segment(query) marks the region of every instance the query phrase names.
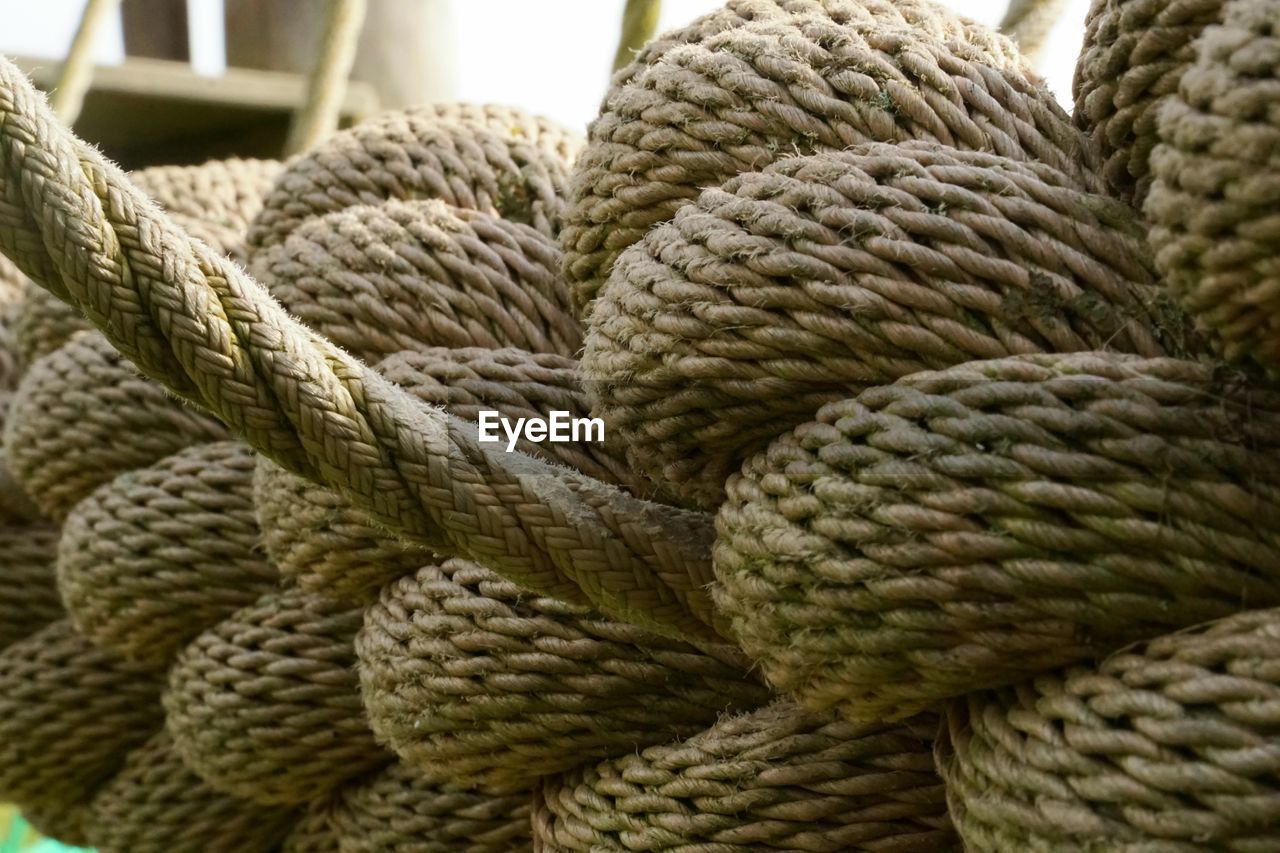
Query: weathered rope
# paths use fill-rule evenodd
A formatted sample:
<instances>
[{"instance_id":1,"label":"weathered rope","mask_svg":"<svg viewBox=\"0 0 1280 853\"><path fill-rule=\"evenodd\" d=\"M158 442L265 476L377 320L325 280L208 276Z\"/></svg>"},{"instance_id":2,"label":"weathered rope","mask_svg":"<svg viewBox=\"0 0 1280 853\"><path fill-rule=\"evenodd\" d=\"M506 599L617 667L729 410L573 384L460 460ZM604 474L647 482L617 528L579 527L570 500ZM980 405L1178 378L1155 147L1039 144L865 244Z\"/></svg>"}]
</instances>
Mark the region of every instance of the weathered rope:
<instances>
[{"instance_id":1,"label":"weathered rope","mask_svg":"<svg viewBox=\"0 0 1280 853\"><path fill-rule=\"evenodd\" d=\"M297 814L286 807L258 805L214 789L184 765L167 734L162 730L130 753L119 771L93 795L86 824L86 840L100 853L271 853L297 820Z\"/></svg>"},{"instance_id":2,"label":"weathered rope","mask_svg":"<svg viewBox=\"0 0 1280 853\"><path fill-rule=\"evenodd\" d=\"M125 472L78 503L65 520L58 548L58 586L75 626L90 639L131 659L165 663L201 631L274 589L279 575L261 553L252 490L254 456L239 442L216 442L191 447L144 469Z\"/></svg>"},{"instance_id":3,"label":"weathered rope","mask_svg":"<svg viewBox=\"0 0 1280 853\"><path fill-rule=\"evenodd\" d=\"M500 348L508 346L572 356L581 348L581 332L571 312L568 291L559 276L560 254L554 242L531 228L474 211L452 208L439 201L410 201L348 208L302 222L285 240L255 253L249 270L291 314L356 357L370 362L403 350L431 346Z\"/></svg>"},{"instance_id":4,"label":"weathered rope","mask_svg":"<svg viewBox=\"0 0 1280 853\"><path fill-rule=\"evenodd\" d=\"M554 240L563 216L562 192L567 182L569 162L558 152L573 148L570 133L544 122L524 121L516 132L502 112L494 114L494 123L460 116L458 109L427 107L387 114L337 134L302 157L296 158L284 170L248 234L251 249L268 247L283 240L308 218L360 205L376 205L389 200L439 200L453 207L478 211L530 226ZM529 129L541 131L537 139L528 138Z\"/></svg>"},{"instance_id":5,"label":"weathered rope","mask_svg":"<svg viewBox=\"0 0 1280 853\"><path fill-rule=\"evenodd\" d=\"M934 770L931 749L938 720L926 717L899 724L858 725L807 712L788 702L781 701L750 714L727 718L686 741L661 746L545 779L535 797L533 823L537 849L546 853L577 851L682 850L733 853L773 849L832 853L855 850L917 851L932 853L955 848L954 836L945 812L943 785Z\"/></svg>"},{"instance_id":6,"label":"weathered rope","mask_svg":"<svg viewBox=\"0 0 1280 853\"><path fill-rule=\"evenodd\" d=\"M609 428L627 441L629 460L675 487L688 501L710 509L722 502L724 481L750 452L811 415L821 404L929 368L1023 353L1109 349L1152 355L1185 352L1180 313L1153 279L1139 224L1129 207L1076 190L1067 176L1049 167L919 142L895 146L870 144L843 153L791 158L706 191L622 255L591 313L582 373Z\"/></svg>"},{"instance_id":7,"label":"weathered rope","mask_svg":"<svg viewBox=\"0 0 1280 853\"><path fill-rule=\"evenodd\" d=\"M729 644L698 649L524 590L473 563L455 560L422 568L386 587L366 612L356 643L362 694L370 722L379 739L430 778L501 793L528 788L540 776L694 733L726 711L754 708L767 702L768 690L745 676L747 661Z\"/></svg>"},{"instance_id":8,"label":"weathered rope","mask_svg":"<svg viewBox=\"0 0 1280 853\"><path fill-rule=\"evenodd\" d=\"M1194 43L1206 26L1219 20L1224 0L1094 0L1086 17L1084 43L1076 67L1073 88L1075 104L1073 119L1102 152L1102 173L1115 195L1140 206L1151 184L1150 156L1157 142L1157 120L1162 105L1177 92L1183 75L1195 59Z\"/></svg>"},{"instance_id":9,"label":"weathered rope","mask_svg":"<svg viewBox=\"0 0 1280 853\"><path fill-rule=\"evenodd\" d=\"M838 708L852 719L898 718L970 690L1000 685L1113 650L1126 642L1249 608L1280 605L1280 396L1198 363L1097 353L988 360L911 376L822 409L817 417L748 461L729 485L729 498L718 518L716 600L731 622L732 632L774 685L814 708Z\"/></svg>"},{"instance_id":10,"label":"weathered rope","mask_svg":"<svg viewBox=\"0 0 1280 853\"><path fill-rule=\"evenodd\" d=\"M182 652L170 670L168 687L163 696L167 728L185 762L214 787L261 803L302 803L328 793L342 781L387 762L391 757L377 746L364 715L354 665L353 640L361 621L360 609L311 593L289 590L267 595L201 634Z\"/></svg>"},{"instance_id":11,"label":"weathered rope","mask_svg":"<svg viewBox=\"0 0 1280 853\"><path fill-rule=\"evenodd\" d=\"M309 805L288 835L280 844L279 853L342 853L337 836L333 829L330 816L331 806L330 797L322 797Z\"/></svg>"},{"instance_id":12,"label":"weathered rope","mask_svg":"<svg viewBox=\"0 0 1280 853\"><path fill-rule=\"evenodd\" d=\"M525 791L495 796L427 782L417 770L397 761L363 783L346 786L337 794L329 819L343 853L531 853L529 792Z\"/></svg>"},{"instance_id":13,"label":"weathered rope","mask_svg":"<svg viewBox=\"0 0 1280 853\"><path fill-rule=\"evenodd\" d=\"M294 116L286 144L287 153L294 154L308 150L337 130L350 73L356 57L358 43L366 12L366 0L327 0L324 15L324 26L315 55L315 62L309 75L303 103Z\"/></svg>"},{"instance_id":14,"label":"weathered rope","mask_svg":"<svg viewBox=\"0 0 1280 853\"><path fill-rule=\"evenodd\" d=\"M214 419L171 397L162 387L140 375L98 332L80 332L61 348L30 366L18 387L5 428L4 441L9 469L41 510L54 519L62 519L77 502L124 471L146 466L191 444L227 438L225 428Z\"/></svg>"},{"instance_id":15,"label":"weathered rope","mask_svg":"<svg viewBox=\"0 0 1280 853\"><path fill-rule=\"evenodd\" d=\"M1198 850L1247 851L1274 849L1280 830L1280 610L1247 612L1120 652L1093 669L1074 669L1003 691L970 695L954 704L940 752L954 818L969 851L1092 849L1193 851Z\"/></svg>"},{"instance_id":16,"label":"weathered rope","mask_svg":"<svg viewBox=\"0 0 1280 853\"><path fill-rule=\"evenodd\" d=\"M716 187L737 173L758 170L787 154L843 149L867 141L930 140L962 149L989 150L1013 159L1041 161L1088 187L1092 153L1048 91L1026 68L1008 41L983 27L967 26L943 7L925 3L907 4L916 19L938 19L930 26L907 25L893 4L829 1L797 4L803 12L748 22L706 36L692 28L699 42L648 53L644 67L623 72L610 92L572 179L572 204L562 237L567 275L580 308L589 305L604 284L619 254L707 187Z\"/></svg>"},{"instance_id":17,"label":"weathered rope","mask_svg":"<svg viewBox=\"0 0 1280 853\"><path fill-rule=\"evenodd\" d=\"M55 564L59 533L57 528L40 525L16 526L0 525L0 650L27 637L35 631L65 616L56 583Z\"/></svg>"},{"instance_id":18,"label":"weathered rope","mask_svg":"<svg viewBox=\"0 0 1280 853\"><path fill-rule=\"evenodd\" d=\"M99 35L108 18L117 14L121 0L87 0L66 58L61 68L53 91L50 96L51 107L69 126L73 125L80 114L85 96L91 84L94 68L93 53Z\"/></svg>"},{"instance_id":19,"label":"weathered rope","mask_svg":"<svg viewBox=\"0 0 1280 853\"><path fill-rule=\"evenodd\" d=\"M707 517L641 501L583 475L479 444L475 428L421 405L371 370L292 320L241 269L180 232L116 170L54 120L42 100L10 62L0 64L0 194L15 210L0 229L0 247L34 279L77 305L129 358L181 395L200 401L257 450L293 471L336 487L382 525L427 547L482 562L527 588L570 602L594 605L604 612L669 635L714 637L709 596L711 529Z\"/></svg>"},{"instance_id":20,"label":"weathered rope","mask_svg":"<svg viewBox=\"0 0 1280 853\"><path fill-rule=\"evenodd\" d=\"M159 729L163 718L158 700L161 674L100 649L76 632L66 619L51 624L0 652L0 800L16 804L39 830L75 843L83 843L83 807L92 793L118 768L126 753Z\"/></svg>"},{"instance_id":21,"label":"weathered rope","mask_svg":"<svg viewBox=\"0 0 1280 853\"><path fill-rule=\"evenodd\" d=\"M1228 359L1256 361L1274 375L1280 374L1280 264L1276 263L1280 240L1280 84L1280 0L1232 0L1224 5L1223 24L1207 27L1196 45L1196 61L1182 76L1180 88L1159 113L1159 143L1151 157L1153 181L1144 209L1153 224L1151 238L1157 266L1174 292Z\"/></svg>"}]
</instances>

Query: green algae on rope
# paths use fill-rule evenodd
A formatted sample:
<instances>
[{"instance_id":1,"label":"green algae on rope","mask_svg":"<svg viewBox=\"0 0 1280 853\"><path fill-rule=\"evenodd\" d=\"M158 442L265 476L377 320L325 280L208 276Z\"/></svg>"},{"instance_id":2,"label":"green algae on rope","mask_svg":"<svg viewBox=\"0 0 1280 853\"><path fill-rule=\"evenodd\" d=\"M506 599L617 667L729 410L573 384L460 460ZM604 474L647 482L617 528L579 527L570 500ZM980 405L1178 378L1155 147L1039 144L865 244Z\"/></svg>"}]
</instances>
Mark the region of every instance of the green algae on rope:
<instances>
[{"instance_id":1,"label":"green algae on rope","mask_svg":"<svg viewBox=\"0 0 1280 853\"><path fill-rule=\"evenodd\" d=\"M709 596L711 524L706 516L642 501L588 477L515 453L491 450L479 442L476 428L419 403L369 368L290 318L241 268L184 234L115 167L61 126L26 78L7 60L0 63L0 194L6 214L0 224L0 246L32 279L74 304L139 368L177 393L207 407L255 449L295 472L337 487L386 527L435 549L482 562L521 585L570 602L583 603L668 636L715 637Z\"/></svg>"}]
</instances>

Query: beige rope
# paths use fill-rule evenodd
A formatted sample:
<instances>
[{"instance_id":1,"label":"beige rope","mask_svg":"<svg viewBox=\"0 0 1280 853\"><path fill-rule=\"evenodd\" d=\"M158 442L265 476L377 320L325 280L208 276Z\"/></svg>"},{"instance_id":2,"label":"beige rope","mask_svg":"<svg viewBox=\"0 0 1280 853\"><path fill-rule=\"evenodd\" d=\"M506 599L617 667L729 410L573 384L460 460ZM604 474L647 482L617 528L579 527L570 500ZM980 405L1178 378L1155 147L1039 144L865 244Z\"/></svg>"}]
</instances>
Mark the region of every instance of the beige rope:
<instances>
[{"instance_id":1,"label":"beige rope","mask_svg":"<svg viewBox=\"0 0 1280 853\"><path fill-rule=\"evenodd\" d=\"M529 589L585 605L668 634L714 637L709 596L711 528L707 517L641 501L580 474L479 443L476 428L421 405L364 365L293 321L243 270L182 233L118 171L61 126L11 62L0 64L0 193L15 211L0 230L0 246L29 276L78 306L92 322L110 329L111 341L152 376L163 379L174 392L204 404L252 446L291 470L334 485L382 524L431 548L482 562Z\"/></svg>"},{"instance_id":2,"label":"beige rope","mask_svg":"<svg viewBox=\"0 0 1280 853\"><path fill-rule=\"evenodd\" d=\"M623 13L620 36L613 63L613 71L619 71L633 61L638 53L653 36L656 30L661 11L661 0L627 0Z\"/></svg>"},{"instance_id":3,"label":"beige rope","mask_svg":"<svg viewBox=\"0 0 1280 853\"><path fill-rule=\"evenodd\" d=\"M350 73L355 57L366 10L366 0L328 0L325 10L323 33L316 54L316 60L308 79L304 103L295 115L286 144L286 154L292 155L312 148L337 129Z\"/></svg>"},{"instance_id":4,"label":"beige rope","mask_svg":"<svg viewBox=\"0 0 1280 853\"><path fill-rule=\"evenodd\" d=\"M93 53L98 36L107 20L118 10L121 0L88 0L84 8L81 19L54 89L50 96L50 106L68 126L73 125L78 117L93 76Z\"/></svg>"}]
</instances>

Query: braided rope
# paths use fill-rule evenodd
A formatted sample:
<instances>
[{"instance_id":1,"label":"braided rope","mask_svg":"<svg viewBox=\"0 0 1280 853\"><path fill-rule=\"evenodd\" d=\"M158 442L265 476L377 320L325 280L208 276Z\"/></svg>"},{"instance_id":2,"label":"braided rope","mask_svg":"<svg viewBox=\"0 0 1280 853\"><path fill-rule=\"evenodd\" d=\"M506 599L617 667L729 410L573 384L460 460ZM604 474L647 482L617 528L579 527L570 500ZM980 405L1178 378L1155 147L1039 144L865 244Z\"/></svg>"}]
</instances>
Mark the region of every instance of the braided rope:
<instances>
[{"instance_id":1,"label":"braided rope","mask_svg":"<svg viewBox=\"0 0 1280 853\"><path fill-rule=\"evenodd\" d=\"M56 583L55 564L59 533L56 528L34 525L20 527L0 525L0 650L25 638L44 626L65 616Z\"/></svg>"},{"instance_id":2,"label":"braided rope","mask_svg":"<svg viewBox=\"0 0 1280 853\"><path fill-rule=\"evenodd\" d=\"M238 442L216 442L189 448L144 469L124 473L77 504L64 522L57 558L58 587L76 628L95 642L130 659L166 663L197 634L273 589L279 575L261 554L252 491L254 456Z\"/></svg>"},{"instance_id":3,"label":"braided rope","mask_svg":"<svg viewBox=\"0 0 1280 853\"><path fill-rule=\"evenodd\" d=\"M1275 848L1280 825L1280 611L1266 610L1240 614L1190 631L1165 636L1110 657L1095 670L1078 668L999 692L973 694L953 706L940 753L955 821L970 851L1089 849L1187 851L1198 850L1249 851Z\"/></svg>"},{"instance_id":4,"label":"braided rope","mask_svg":"<svg viewBox=\"0 0 1280 853\"><path fill-rule=\"evenodd\" d=\"M529 853L531 849L529 814L529 795L527 791L494 796L428 782L413 768L397 761L361 784L344 787L337 795L329 818L342 853Z\"/></svg>"},{"instance_id":5,"label":"braided rope","mask_svg":"<svg viewBox=\"0 0 1280 853\"><path fill-rule=\"evenodd\" d=\"M697 732L727 710L751 709L767 702L768 690L744 676L747 664L733 646L708 646L704 651L554 600L532 595L482 567L462 561L446 561L439 566L426 566L388 586L367 610L356 644L364 706L378 739L429 777L498 793L526 789L539 776L569 769L587 760L615 755Z\"/></svg>"},{"instance_id":6,"label":"braided rope","mask_svg":"<svg viewBox=\"0 0 1280 853\"><path fill-rule=\"evenodd\" d=\"M289 808L264 806L225 794L211 787L182 763L168 735L162 731L128 754L121 769L97 791L90 804L86 832L88 842L100 853L272 853L298 817Z\"/></svg>"},{"instance_id":7,"label":"braided rope","mask_svg":"<svg viewBox=\"0 0 1280 853\"><path fill-rule=\"evenodd\" d=\"M358 688L353 641L361 621L360 609L321 596L292 589L269 594L201 634L182 652L169 671L168 687L162 698L168 731L184 761L213 787L262 803L302 803L326 794L344 780L383 764L390 758L377 745L365 719Z\"/></svg>"},{"instance_id":8,"label":"braided rope","mask_svg":"<svg viewBox=\"0 0 1280 853\"><path fill-rule=\"evenodd\" d=\"M144 741L161 726L159 673L99 649L75 631L68 620L59 620L0 651L0 800L18 805L37 828L75 841L83 827L83 807L97 787L115 772L127 752Z\"/></svg>"},{"instance_id":9,"label":"braided rope","mask_svg":"<svg viewBox=\"0 0 1280 853\"><path fill-rule=\"evenodd\" d=\"M361 360L372 361L403 350L432 346L501 348L507 346L571 356L581 348L581 334L569 308L569 294L557 273L561 255L553 242L533 229L474 211L451 208L438 200L352 207L307 220L292 231L287 239L254 253L249 270L293 316Z\"/></svg>"},{"instance_id":10,"label":"braided rope","mask_svg":"<svg viewBox=\"0 0 1280 853\"><path fill-rule=\"evenodd\" d=\"M731 853L765 850L803 850L818 853L858 850L918 851L932 853L953 847L953 833L945 813L943 786L933 769L931 746L938 722L929 716L906 723L861 726L806 712L782 700L754 713L725 719L686 741L661 746L545 779L535 795L533 825L538 850L550 853L577 851L680 850Z\"/></svg>"},{"instance_id":11,"label":"braided rope","mask_svg":"<svg viewBox=\"0 0 1280 853\"><path fill-rule=\"evenodd\" d=\"M1076 190L1067 176L1048 167L922 143L893 146L870 144L843 153L792 158L707 191L622 255L591 313L582 370L600 416L626 443L632 464L671 484L689 502L712 510L723 500L723 483L748 454L830 401L923 370L977 359L1038 352L1113 349L1151 355L1184 351L1179 313L1153 280L1139 225L1128 207Z\"/></svg>"},{"instance_id":12,"label":"braided rope","mask_svg":"<svg viewBox=\"0 0 1280 853\"><path fill-rule=\"evenodd\" d=\"M133 361L181 395L201 401L252 447L293 471L332 485L387 528L428 547L482 562L523 586L566 601L577 602L666 634L711 637L712 610L708 594L710 526L706 517L640 501L583 475L479 445L475 428L418 404L372 371L292 320L243 271L182 234L116 170L59 125L13 64L0 62L0 195L15 215L0 219L0 247L36 281L77 305Z\"/></svg>"},{"instance_id":13,"label":"braided rope","mask_svg":"<svg viewBox=\"0 0 1280 853\"><path fill-rule=\"evenodd\" d=\"M740 642L773 684L818 709L836 707L855 720L900 717L974 689L1003 684L1117 648L1124 643L1248 608L1280 604L1280 397L1193 362L1086 353L986 361L912 376L831 406L745 464L718 518L716 599Z\"/></svg>"},{"instance_id":14,"label":"braided rope","mask_svg":"<svg viewBox=\"0 0 1280 853\"><path fill-rule=\"evenodd\" d=\"M157 384L143 377L98 332L80 332L54 353L34 363L25 374L14 397L3 435L9 469L39 508L54 520L64 518L74 505L120 473L145 466L192 444L226 438L226 431L216 420L172 398Z\"/></svg>"},{"instance_id":15,"label":"braided rope","mask_svg":"<svg viewBox=\"0 0 1280 853\"><path fill-rule=\"evenodd\" d=\"M1276 0L1233 0L1225 4L1222 25L1207 27L1196 45L1196 62L1183 74L1179 90L1162 109L1158 128L1160 143L1150 157L1153 181L1144 209L1153 224L1151 239L1157 265L1172 290L1228 359L1257 362L1273 374L1280 374L1280 267L1276 262L1280 233L1280 101L1280 3Z\"/></svg>"},{"instance_id":16,"label":"braided rope","mask_svg":"<svg viewBox=\"0 0 1280 853\"><path fill-rule=\"evenodd\" d=\"M301 817L279 847L280 853L341 853L338 837L333 829L330 816L331 804L329 798L325 797L311 803L304 811Z\"/></svg>"},{"instance_id":17,"label":"braided rope","mask_svg":"<svg viewBox=\"0 0 1280 853\"><path fill-rule=\"evenodd\" d=\"M1074 121L1099 147L1103 160L1101 171L1113 193L1129 202L1141 205L1151 185L1150 156L1157 142L1157 121L1162 105L1176 93L1184 73L1194 61L1194 43L1208 25L1219 19L1224 0L1094 0L1086 17L1084 43L1074 72Z\"/></svg>"},{"instance_id":18,"label":"braided rope","mask_svg":"<svg viewBox=\"0 0 1280 853\"><path fill-rule=\"evenodd\" d=\"M621 252L708 187L716 187L737 173L758 170L787 154L843 149L860 143L928 140L963 149L989 150L1012 159L1042 161L1089 187L1092 153L1044 86L1027 70L1008 41L986 29L966 24L942 7L927 3L905 4L915 13L910 27L892 4L828 1L800 3L795 14L779 13L732 26L690 27L695 43L677 45L667 40L619 76L590 132L590 141L573 175L571 207L562 237L566 271L580 308L592 303Z\"/></svg>"}]
</instances>

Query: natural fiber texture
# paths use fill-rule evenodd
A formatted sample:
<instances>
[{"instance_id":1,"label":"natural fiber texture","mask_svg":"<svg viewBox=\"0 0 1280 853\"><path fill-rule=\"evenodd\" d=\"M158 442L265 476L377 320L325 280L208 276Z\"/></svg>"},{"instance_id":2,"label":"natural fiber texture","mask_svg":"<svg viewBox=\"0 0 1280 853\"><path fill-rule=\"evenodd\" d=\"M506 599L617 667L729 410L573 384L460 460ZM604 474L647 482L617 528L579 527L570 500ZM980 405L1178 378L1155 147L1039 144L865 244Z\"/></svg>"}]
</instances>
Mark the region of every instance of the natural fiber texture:
<instances>
[{"instance_id":1,"label":"natural fiber texture","mask_svg":"<svg viewBox=\"0 0 1280 853\"><path fill-rule=\"evenodd\" d=\"M198 633L275 588L279 575L259 549L260 534L252 501L253 454L239 442L215 442L186 449L147 468L122 474L76 505L66 520L58 547L58 585L76 628L95 641L131 659L166 663Z\"/></svg>"},{"instance_id":2,"label":"natural fiber texture","mask_svg":"<svg viewBox=\"0 0 1280 853\"><path fill-rule=\"evenodd\" d=\"M158 385L144 378L97 332L82 332L54 353L33 364L22 379L5 425L4 441L9 468L43 513L61 520L76 503L120 473L148 465L191 444L225 439L227 430L217 421L174 399Z\"/></svg>"},{"instance_id":3,"label":"natural fiber texture","mask_svg":"<svg viewBox=\"0 0 1280 853\"><path fill-rule=\"evenodd\" d=\"M57 528L40 525L14 526L0 526L0 650L25 638L38 629L63 617L64 613L55 578L56 549L59 536Z\"/></svg>"},{"instance_id":4,"label":"natural fiber texture","mask_svg":"<svg viewBox=\"0 0 1280 853\"><path fill-rule=\"evenodd\" d=\"M843 153L792 158L705 192L622 256L592 312L582 371L600 417L627 444L630 461L672 485L690 502L711 510L723 500L723 483L745 456L785 430L808 419L822 403L926 369L1022 353L1111 349L1154 355L1184 350L1180 315L1153 280L1139 225L1129 207L1075 190L1068 177L1048 167L921 143L896 146L871 144Z\"/></svg>"},{"instance_id":5,"label":"natural fiber texture","mask_svg":"<svg viewBox=\"0 0 1280 853\"><path fill-rule=\"evenodd\" d=\"M424 107L387 114L337 134L307 154L292 161L279 178L249 233L249 245L256 250L282 242L307 219L361 205L377 205L386 201L437 199L453 207L477 211L527 225L553 239L558 232L564 209L563 195L568 178L568 162L559 152L576 147L572 133L514 110L501 110L491 115L474 109Z\"/></svg>"},{"instance_id":6,"label":"natural fiber texture","mask_svg":"<svg viewBox=\"0 0 1280 853\"><path fill-rule=\"evenodd\" d=\"M336 488L379 523L427 548L481 562L528 589L569 602L593 605L602 612L671 636L712 638L714 617L709 595L711 526L707 517L639 500L584 475L479 442L475 427L421 404L361 363L291 319L244 271L183 233L136 190L121 173L57 123L24 76L10 63L0 60L0 198L14 207L0 229L0 248L41 284L77 305L127 356L174 391L205 406L255 449L290 470Z\"/></svg>"},{"instance_id":7,"label":"natural fiber texture","mask_svg":"<svg viewBox=\"0 0 1280 853\"><path fill-rule=\"evenodd\" d=\"M923 2L906 3L907 12L888 3L812 0L795 4L796 13L771 15L706 35L697 26L689 29L696 42L647 52L645 67L623 70L607 97L573 177L571 208L562 237L567 274L580 308L589 305L605 282L619 254L707 187L716 187L735 174L760 169L784 155L846 148L867 141L930 140L964 149L988 150L1019 160L1037 159L1088 185L1091 153L1047 89L1028 71L1008 41L984 28L965 24L944 8Z\"/></svg>"},{"instance_id":8,"label":"natural fiber texture","mask_svg":"<svg viewBox=\"0 0 1280 853\"><path fill-rule=\"evenodd\" d=\"M775 686L815 709L838 708L854 720L900 717L972 689L995 686L1113 650L1126 642L1280 600L1280 397L1193 362L1091 353L975 362L946 371L922 373L835 404L746 463L718 517L716 601L729 618L735 636Z\"/></svg>"},{"instance_id":9,"label":"natural fiber texture","mask_svg":"<svg viewBox=\"0 0 1280 853\"><path fill-rule=\"evenodd\" d=\"M258 805L215 790L183 764L166 732L160 732L129 754L119 771L92 799L87 827L88 841L100 853L270 853L296 822L297 814L288 808Z\"/></svg>"},{"instance_id":10,"label":"natural fiber texture","mask_svg":"<svg viewBox=\"0 0 1280 853\"><path fill-rule=\"evenodd\" d=\"M361 784L344 787L337 797L330 819L342 853L526 853L531 850L528 791L494 796L429 783L414 769L398 761Z\"/></svg>"},{"instance_id":11,"label":"natural fiber texture","mask_svg":"<svg viewBox=\"0 0 1280 853\"><path fill-rule=\"evenodd\" d=\"M360 610L315 594L288 589L265 597L198 636L181 654L170 670L168 688L163 697L168 730L186 763L216 788L263 803L302 803L328 793L341 781L382 764L390 757L377 747L361 707L352 642L361 620Z\"/></svg>"},{"instance_id":12,"label":"natural fiber texture","mask_svg":"<svg viewBox=\"0 0 1280 853\"><path fill-rule=\"evenodd\" d=\"M21 306L14 323L14 333L18 353L24 363L30 365L63 346L77 333L91 328L89 323L78 310L34 284L28 284Z\"/></svg>"},{"instance_id":13,"label":"natural fiber texture","mask_svg":"<svg viewBox=\"0 0 1280 853\"><path fill-rule=\"evenodd\" d=\"M1194 42L1208 25L1219 19L1224 0L1094 0L1086 18L1084 43L1075 71L1073 90L1075 102L1074 121L1097 145L1103 157L1102 173L1114 193L1130 203L1141 204L1151 184L1150 156L1157 142L1157 120L1162 105L1177 92L1183 75L1195 59Z\"/></svg>"},{"instance_id":14,"label":"natural fiber texture","mask_svg":"<svg viewBox=\"0 0 1280 853\"><path fill-rule=\"evenodd\" d=\"M309 805L288 835L280 845L280 853L341 853L338 838L333 829L330 815L331 805L329 797L323 797Z\"/></svg>"},{"instance_id":15,"label":"natural fiber texture","mask_svg":"<svg viewBox=\"0 0 1280 853\"><path fill-rule=\"evenodd\" d=\"M414 109L417 114L434 116L437 121L476 126L494 133L500 137L529 144L560 163L572 166L586 141L578 131L570 129L543 116L531 113L518 107L500 104L479 104L460 102L446 102L419 106Z\"/></svg>"},{"instance_id":16,"label":"natural fiber texture","mask_svg":"<svg viewBox=\"0 0 1280 853\"><path fill-rule=\"evenodd\" d=\"M957 846L945 814L943 784L934 772L931 746L938 722L931 716L900 724L860 726L804 711L789 702L781 701L751 714L728 718L684 742L660 746L544 780L535 798L533 824L538 851L709 851L735 853L764 850L843 851L859 850L940 852Z\"/></svg>"},{"instance_id":17,"label":"natural fiber texture","mask_svg":"<svg viewBox=\"0 0 1280 853\"><path fill-rule=\"evenodd\" d=\"M1111 657L1095 669L1075 669L1003 691L971 695L955 704L949 716L950 737L942 743L940 764L948 782L948 798L968 851L1058 850L1159 851L1258 851L1275 849L1280 833L1280 610L1244 613L1191 631L1165 636Z\"/></svg>"},{"instance_id":18,"label":"natural fiber texture","mask_svg":"<svg viewBox=\"0 0 1280 853\"><path fill-rule=\"evenodd\" d=\"M768 690L745 675L747 661L730 645L709 647L705 652L579 608L531 594L474 563L453 560L421 569L387 587L367 611L356 643L362 692L370 723L381 741L432 779L503 792L527 788L537 777L696 732L725 711L753 708L767 702Z\"/></svg>"},{"instance_id":19,"label":"natural fiber texture","mask_svg":"<svg viewBox=\"0 0 1280 853\"><path fill-rule=\"evenodd\" d=\"M82 816L80 809L92 793L120 766L125 754L161 727L159 674L102 650L74 631L68 620L55 622L0 652L0 801L13 803L26 812L36 826L77 843Z\"/></svg>"},{"instance_id":20,"label":"natural fiber texture","mask_svg":"<svg viewBox=\"0 0 1280 853\"><path fill-rule=\"evenodd\" d=\"M581 348L581 333L570 311L568 292L558 274L560 255L553 241L533 229L474 211L456 209L437 201L397 202L348 208L303 222L283 241L254 254L250 271L291 314L358 358L370 361L404 350L432 346L501 348L508 346L572 356Z\"/></svg>"},{"instance_id":21,"label":"natural fiber texture","mask_svg":"<svg viewBox=\"0 0 1280 853\"><path fill-rule=\"evenodd\" d=\"M1253 360L1273 374L1280 374L1280 241L1280 43L1280 0L1233 0L1225 5L1223 25L1208 27L1196 47L1196 61L1183 76L1179 91L1160 112L1159 143L1151 158L1154 180L1144 209L1153 224L1151 239L1158 267L1172 289L1229 360Z\"/></svg>"}]
</instances>

